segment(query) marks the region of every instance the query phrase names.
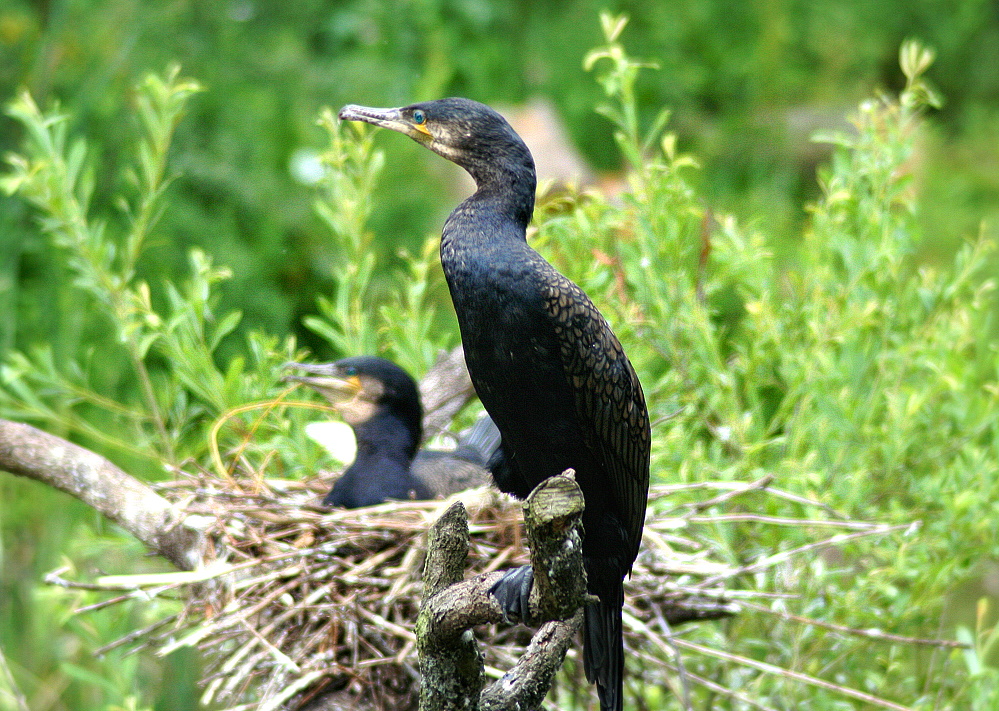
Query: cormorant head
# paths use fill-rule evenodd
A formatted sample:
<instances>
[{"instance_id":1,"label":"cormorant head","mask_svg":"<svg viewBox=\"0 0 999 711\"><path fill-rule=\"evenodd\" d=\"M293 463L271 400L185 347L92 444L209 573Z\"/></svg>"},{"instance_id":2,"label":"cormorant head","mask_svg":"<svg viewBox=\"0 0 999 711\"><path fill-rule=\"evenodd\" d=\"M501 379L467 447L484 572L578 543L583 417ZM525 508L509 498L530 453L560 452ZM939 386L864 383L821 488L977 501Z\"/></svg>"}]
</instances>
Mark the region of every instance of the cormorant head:
<instances>
[{"instance_id":1,"label":"cormorant head","mask_svg":"<svg viewBox=\"0 0 999 711\"><path fill-rule=\"evenodd\" d=\"M345 358L328 364L288 363L285 368L303 371L309 375L286 375L283 380L303 383L314 389L326 398L341 415L346 423L353 427L362 425L381 413L389 413L401 419L415 435L415 443L419 442L422 431L422 408L416 383L410 375L396 364L383 358L367 356Z\"/></svg>"},{"instance_id":2,"label":"cormorant head","mask_svg":"<svg viewBox=\"0 0 999 711\"><path fill-rule=\"evenodd\" d=\"M511 182L529 189L532 202L536 183L534 162L529 150L507 121L497 112L484 104L464 98L445 98L398 108L383 109L349 105L340 109L339 118L343 120L360 121L387 128L407 135L426 147L462 167L471 174L480 188L494 181Z\"/></svg>"}]
</instances>

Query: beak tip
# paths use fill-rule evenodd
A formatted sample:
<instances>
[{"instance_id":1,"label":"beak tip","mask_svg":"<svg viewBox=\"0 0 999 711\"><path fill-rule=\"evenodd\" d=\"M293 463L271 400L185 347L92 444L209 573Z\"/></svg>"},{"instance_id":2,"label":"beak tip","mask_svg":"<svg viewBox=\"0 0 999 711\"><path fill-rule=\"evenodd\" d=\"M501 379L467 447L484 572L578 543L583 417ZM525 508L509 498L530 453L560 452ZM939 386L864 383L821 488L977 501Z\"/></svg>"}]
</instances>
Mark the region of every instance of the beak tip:
<instances>
[{"instance_id":1,"label":"beak tip","mask_svg":"<svg viewBox=\"0 0 999 711\"><path fill-rule=\"evenodd\" d=\"M358 106L353 104L348 104L341 108L338 113L338 119L348 121L353 120L357 120Z\"/></svg>"},{"instance_id":2,"label":"beak tip","mask_svg":"<svg viewBox=\"0 0 999 711\"><path fill-rule=\"evenodd\" d=\"M411 135L411 127L408 122L404 120L399 109L375 108L349 104L342 107L338 113L339 119L343 121L358 121L389 129Z\"/></svg>"}]
</instances>

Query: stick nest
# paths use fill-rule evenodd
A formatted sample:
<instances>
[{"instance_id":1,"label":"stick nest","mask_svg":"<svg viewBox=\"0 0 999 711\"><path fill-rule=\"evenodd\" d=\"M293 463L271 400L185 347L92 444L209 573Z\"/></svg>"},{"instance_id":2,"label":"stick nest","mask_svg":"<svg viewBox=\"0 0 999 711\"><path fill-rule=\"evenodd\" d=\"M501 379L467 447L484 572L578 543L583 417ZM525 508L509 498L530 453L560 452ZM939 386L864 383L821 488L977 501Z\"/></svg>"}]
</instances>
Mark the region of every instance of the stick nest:
<instances>
[{"instance_id":1,"label":"stick nest","mask_svg":"<svg viewBox=\"0 0 999 711\"><path fill-rule=\"evenodd\" d=\"M151 646L163 654L185 645L201 649L206 665L204 703L227 711L250 710L416 709L420 689L414 626L421 598L425 532L450 502L396 502L362 509L333 511L317 506L324 483L260 482L252 494L234 482L201 476L175 482L163 493L210 522L206 533L216 541L216 560L194 574L137 575L133 586L147 594L185 588L185 610L110 645ZM626 586L624 625L629 681L677 689L677 646L670 625L734 614L756 593L736 589L735 578L786 561L786 555L749 567L734 567L712 560L710 542L682 536L712 518L699 515L704 508L767 486L769 479L752 484L736 483L652 487L649 512L667 509L670 495L681 489L702 488L715 495L699 505L679 506L680 516L648 516L641 552ZM471 542L467 570L468 575L527 564L519 502L485 487L460 494L469 512ZM487 672L498 675L513 664L531 639L523 626L482 629ZM582 676L577 653L572 650L553 695L586 696L593 692ZM858 535L882 532L888 528L864 524ZM113 590L128 589L128 579L117 578Z\"/></svg>"},{"instance_id":2,"label":"stick nest","mask_svg":"<svg viewBox=\"0 0 999 711\"><path fill-rule=\"evenodd\" d=\"M121 646L166 654L183 646L200 649L205 666L203 704L226 711L338 711L347 709L404 711L417 708L420 678L414 629L421 599L426 532L451 501L397 502L356 510L330 510L317 505L329 481L273 481L254 476L219 477L204 471L159 486L160 492L203 523L208 539L214 541L214 558L197 571L102 578L93 583L69 582L53 571L46 581L66 587L115 592L117 596L78 610L82 612L133 599L182 593L183 610L109 644L97 654ZM888 534L902 528L836 518L834 511L815 519L780 519L749 513L734 501L750 492L823 509L821 505L773 488L769 476L752 483L722 481L652 487L641 552L625 585L624 629L627 666L625 694L668 688L682 700L695 683L754 708L769 709L743 694L703 677L682 665L683 655L708 657L832 690L879 707L905 710L898 704L813 677L769 666L673 635L672 625L727 616L746 610L882 641L947 646L955 643L905 638L870 630L849 629L776 611L768 594L739 587L754 575L787 564L789 560L863 536ZM466 575L527 564L520 503L489 487L460 493L468 511L471 539ZM798 548L762 556L750 564L732 565L713 558L712 530L739 521L831 531ZM530 641L530 631L520 626L487 626L477 631L489 674L497 677L514 664ZM546 701L545 709L593 707L595 691L584 679L578 649L572 650Z\"/></svg>"},{"instance_id":3,"label":"stick nest","mask_svg":"<svg viewBox=\"0 0 999 711\"><path fill-rule=\"evenodd\" d=\"M204 701L235 709L367 708L393 710L416 708L419 682L414 626L422 594L425 533L450 502L395 502L363 509L330 511L316 506L318 488L297 484L250 494L219 487L175 486L169 491L188 494L187 511L213 518L207 533L218 541L218 561L209 565L210 579L191 585L185 612L143 641L168 650L180 645L197 645L208 663ZM719 586L700 594L677 583L696 572L705 577L722 569L706 561L704 547L669 534L676 520L649 523L645 546L629 582L626 615L650 626L735 612ZM471 540L467 569L469 575L529 563L523 540L521 503L486 487L460 494L468 509ZM484 630L487 668L503 670L512 665L531 639L527 629L516 627ZM637 649L648 643L648 637L626 624L626 645ZM575 686L579 676L562 682ZM653 491L653 499L666 493Z\"/></svg>"}]
</instances>

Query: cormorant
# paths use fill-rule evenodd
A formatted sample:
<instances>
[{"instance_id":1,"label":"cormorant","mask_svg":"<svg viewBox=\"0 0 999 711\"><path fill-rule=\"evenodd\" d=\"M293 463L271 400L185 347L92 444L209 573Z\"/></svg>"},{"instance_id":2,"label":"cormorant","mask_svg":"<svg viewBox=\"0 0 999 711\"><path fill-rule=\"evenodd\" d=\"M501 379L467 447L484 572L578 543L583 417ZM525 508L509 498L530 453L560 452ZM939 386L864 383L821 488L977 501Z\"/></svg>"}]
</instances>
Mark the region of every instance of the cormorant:
<instances>
[{"instance_id":1,"label":"cormorant","mask_svg":"<svg viewBox=\"0 0 999 711\"><path fill-rule=\"evenodd\" d=\"M353 430L357 441L357 456L323 500L324 505L354 508L382 503L389 499L416 500L443 498L460 491L489 483L488 463L499 444L499 434L491 420L484 415L460 438L454 451L417 450L422 438L422 408L416 383L406 371L391 361L374 356L358 356L323 364L290 363L287 367L303 371L310 375L286 375L285 380L300 382L313 388L329 401Z\"/></svg>"},{"instance_id":2,"label":"cormorant","mask_svg":"<svg viewBox=\"0 0 999 711\"><path fill-rule=\"evenodd\" d=\"M585 498L583 552L590 592L600 598L584 610L584 666L588 679L597 683L602 711L619 711L622 707L623 644L622 633L623 577L630 572L641 542L649 485L650 427L644 396L635 372L610 327L584 292L552 267L526 243L526 229L533 212L536 186L535 164L527 147L502 116L483 104L462 98L448 98L388 110L348 105L339 112L340 119L366 122L400 132L465 169L476 181L477 191L453 211L444 224L440 249L442 264L458 319L467 366L479 398L501 432L504 463L492 471L499 488L522 499L543 480L572 467ZM507 609L523 609L524 590L519 591L520 601ZM509 600L511 593L496 591L498 599Z\"/></svg>"}]
</instances>

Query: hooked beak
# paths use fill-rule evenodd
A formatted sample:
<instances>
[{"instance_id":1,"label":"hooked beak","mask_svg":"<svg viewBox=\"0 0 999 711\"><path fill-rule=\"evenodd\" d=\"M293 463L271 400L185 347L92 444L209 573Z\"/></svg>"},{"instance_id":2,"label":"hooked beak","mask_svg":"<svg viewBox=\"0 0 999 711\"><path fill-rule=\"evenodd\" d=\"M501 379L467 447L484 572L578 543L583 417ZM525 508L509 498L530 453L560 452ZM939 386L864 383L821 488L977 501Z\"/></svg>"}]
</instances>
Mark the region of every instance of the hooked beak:
<instances>
[{"instance_id":1,"label":"hooked beak","mask_svg":"<svg viewBox=\"0 0 999 711\"><path fill-rule=\"evenodd\" d=\"M425 125L415 124L404 116L400 108L377 108L365 107L351 104L341 108L338 115L341 120L350 121L360 121L395 131L408 136L422 143L428 141L432 137Z\"/></svg>"}]
</instances>

